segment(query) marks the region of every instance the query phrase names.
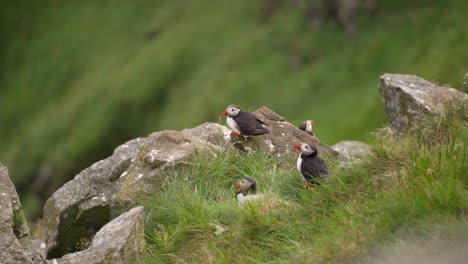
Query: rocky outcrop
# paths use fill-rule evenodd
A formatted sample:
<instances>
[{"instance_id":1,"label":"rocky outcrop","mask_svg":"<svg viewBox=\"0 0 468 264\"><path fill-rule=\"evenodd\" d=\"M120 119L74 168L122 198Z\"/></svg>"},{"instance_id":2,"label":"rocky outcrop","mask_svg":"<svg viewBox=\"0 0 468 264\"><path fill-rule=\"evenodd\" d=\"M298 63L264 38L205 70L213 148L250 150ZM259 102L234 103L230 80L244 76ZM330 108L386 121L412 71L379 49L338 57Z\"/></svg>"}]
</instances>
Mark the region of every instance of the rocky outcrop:
<instances>
[{"instance_id":1,"label":"rocky outcrop","mask_svg":"<svg viewBox=\"0 0 468 264\"><path fill-rule=\"evenodd\" d=\"M97 162L77 175L73 180L67 183L53 194L51 198L47 201L44 210L44 216L46 223L46 241L48 258L59 258L65 254L75 252L79 249L81 241L88 240L103 226L116 216L121 213L123 205L129 206L134 203L136 198L155 189L161 179L168 176L170 172L177 168L187 165L199 154L206 153L212 157L220 148L208 142L204 142L188 134L176 131L160 131L152 134L146 138L140 138L132 140L118 147L109 158Z\"/></svg>"},{"instance_id":2,"label":"rocky outcrop","mask_svg":"<svg viewBox=\"0 0 468 264\"><path fill-rule=\"evenodd\" d=\"M46 203L44 210L44 217L46 224L46 242L48 258L60 258L64 255L78 251L82 246L82 241L89 241L96 233L102 227L122 212L122 208L126 208L135 204L138 198L155 190L159 185L160 181L176 173L180 169L190 165L200 156L215 158L217 153L229 146L232 140L237 148L244 150L250 150L261 149L276 154L294 153L292 146L298 142L310 142L317 145L319 149L325 153L336 155L336 151L289 123L283 118L264 106L255 112L269 127L271 134L257 137L239 137L231 136L228 128L219 124L205 123L197 127L180 132L176 131L162 131L154 133L145 138L134 139L116 148L112 156L96 163L81 172L72 180L56 191Z\"/></svg>"},{"instance_id":3,"label":"rocky outcrop","mask_svg":"<svg viewBox=\"0 0 468 264\"><path fill-rule=\"evenodd\" d=\"M59 259L54 259L49 261L50 263L65 264L122 264L135 263L145 250L144 229L144 210L141 206L132 209L103 226L96 234L87 249L81 251L65 255Z\"/></svg>"},{"instance_id":4,"label":"rocky outcrop","mask_svg":"<svg viewBox=\"0 0 468 264\"><path fill-rule=\"evenodd\" d=\"M134 202L136 197L149 193L155 189L161 180L169 176L174 170L191 164L197 156L204 155L211 157L215 157L217 152L222 149L206 141L205 142L188 134L176 131L171 131L167 130L153 133L148 138L148 143L141 148L135 160L125 174L121 179L121 186L118 193L119 201L126 204Z\"/></svg>"},{"instance_id":5,"label":"rocky outcrop","mask_svg":"<svg viewBox=\"0 0 468 264\"><path fill-rule=\"evenodd\" d=\"M398 132L402 132L406 131L413 126L427 113L434 113L443 110L445 104L456 99L468 100L468 95L464 93L449 87L440 86L413 75L385 74L380 78L380 85L379 85L382 101L384 105L387 119L393 129Z\"/></svg>"},{"instance_id":6,"label":"rocky outcrop","mask_svg":"<svg viewBox=\"0 0 468 264\"><path fill-rule=\"evenodd\" d=\"M0 263L4 264L29 263L45 263L42 259L37 251L33 249L29 229L27 222L22 210L20 201L14 186L9 177L8 169L4 165L0 163Z\"/></svg>"},{"instance_id":7,"label":"rocky outcrop","mask_svg":"<svg viewBox=\"0 0 468 264\"><path fill-rule=\"evenodd\" d=\"M78 251L80 241L89 240L98 230L112 219L111 204L115 199L119 188L120 188L119 178L130 165L132 161L136 156L139 150L148 140L145 138L137 138L117 147L109 158L97 162L88 168L79 173L73 180L67 183L55 192L47 201L44 208L44 217L46 224L46 241L48 258L57 258L67 253Z\"/></svg>"},{"instance_id":8,"label":"rocky outcrop","mask_svg":"<svg viewBox=\"0 0 468 264\"><path fill-rule=\"evenodd\" d=\"M293 147L296 143L303 142L307 142L316 145L320 153L322 153L336 156L338 153L334 150L314 137L313 137L306 132L301 130L292 124L288 122L281 116L266 107L262 107L254 112L255 115L265 123L270 131L270 133L266 135L245 137L241 136L231 136L231 140L236 147L242 150L248 151L260 149L272 153L282 155L292 153L297 154Z\"/></svg>"},{"instance_id":9,"label":"rocky outcrop","mask_svg":"<svg viewBox=\"0 0 468 264\"><path fill-rule=\"evenodd\" d=\"M181 130L182 132L200 139L205 143L210 143L219 146L224 149L228 146L231 141L230 135L231 131L228 127L221 125L217 123L206 122L194 128Z\"/></svg>"},{"instance_id":10,"label":"rocky outcrop","mask_svg":"<svg viewBox=\"0 0 468 264\"><path fill-rule=\"evenodd\" d=\"M9 178L7 168L0 163L0 263L3 264L44 264L48 263L61 264L79 264L83 263L92 264L122 264L133 263L145 252L144 229L144 210L141 206L132 209L113 220L108 223L104 223L102 228L95 234L94 238L90 237L83 237L79 242L76 249L79 249L88 245L87 241L91 241L88 247L84 250L69 254L57 259L47 260L35 249L34 249L25 217L22 211L20 202L14 186ZM88 223L88 227L92 227L101 221L98 210L93 210L97 218L89 217L88 221L97 220L92 224ZM115 155L119 156L122 152L122 145L116 150L111 158L118 159ZM80 219L80 216L70 215L70 218ZM65 230L63 236L72 235ZM132 141L127 143L134 147L136 147ZM109 159L102 162L101 163L109 162ZM76 204L77 208L82 204ZM72 227L68 226L72 232ZM124 148L130 148L128 145ZM110 170L111 173L116 170Z\"/></svg>"},{"instance_id":11,"label":"rocky outcrop","mask_svg":"<svg viewBox=\"0 0 468 264\"><path fill-rule=\"evenodd\" d=\"M232 143L237 148L243 151L263 150L263 151L281 155L291 153L296 153L291 146L299 142L309 142L317 145L320 151L337 156L338 153L328 146L317 139L288 122L282 117L267 107L262 107L253 113L268 125L267 127L270 131L270 134L259 136L231 136L232 130L225 126L215 123L207 122L194 128L181 130L182 132L198 138L205 143L210 143L224 149Z\"/></svg>"},{"instance_id":12,"label":"rocky outcrop","mask_svg":"<svg viewBox=\"0 0 468 264\"><path fill-rule=\"evenodd\" d=\"M357 161L362 159L366 156L372 154L371 148L369 145L362 142L356 141L344 140L346 141L341 141L331 146L331 148L340 153L338 157L342 160L349 161Z\"/></svg>"}]
</instances>

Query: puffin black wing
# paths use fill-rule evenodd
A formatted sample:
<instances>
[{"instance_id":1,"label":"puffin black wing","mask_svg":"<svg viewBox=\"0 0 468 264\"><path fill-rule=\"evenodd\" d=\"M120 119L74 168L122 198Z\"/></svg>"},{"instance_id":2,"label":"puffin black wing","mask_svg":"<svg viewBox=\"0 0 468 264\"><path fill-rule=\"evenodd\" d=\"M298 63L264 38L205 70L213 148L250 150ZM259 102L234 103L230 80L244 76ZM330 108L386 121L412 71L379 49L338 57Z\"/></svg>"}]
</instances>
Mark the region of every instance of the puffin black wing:
<instances>
[{"instance_id":1,"label":"puffin black wing","mask_svg":"<svg viewBox=\"0 0 468 264\"><path fill-rule=\"evenodd\" d=\"M238 115L233 118L236 123L238 124L239 128L244 135L259 135L268 134L270 131L262 126L263 122L257 119L257 118L253 113L244 111L240 111Z\"/></svg>"},{"instance_id":2,"label":"puffin black wing","mask_svg":"<svg viewBox=\"0 0 468 264\"><path fill-rule=\"evenodd\" d=\"M316 180L322 178L328 174L328 171L327 166L324 160L316 156L312 155L306 155L302 154L301 156L302 160L301 167L301 173L306 180L313 184L317 184Z\"/></svg>"},{"instance_id":3,"label":"puffin black wing","mask_svg":"<svg viewBox=\"0 0 468 264\"><path fill-rule=\"evenodd\" d=\"M307 131L307 125L308 121L305 121L303 122L299 125L299 129L303 130L304 131L310 135L314 137L316 136L314 135L313 131Z\"/></svg>"},{"instance_id":4,"label":"puffin black wing","mask_svg":"<svg viewBox=\"0 0 468 264\"><path fill-rule=\"evenodd\" d=\"M260 119L255 116L255 117L259 124L260 123L262 125L269 126L267 124Z\"/></svg>"},{"instance_id":5,"label":"puffin black wing","mask_svg":"<svg viewBox=\"0 0 468 264\"><path fill-rule=\"evenodd\" d=\"M307 121L302 122L299 126L299 130L300 129L304 131L306 130L306 127Z\"/></svg>"}]
</instances>

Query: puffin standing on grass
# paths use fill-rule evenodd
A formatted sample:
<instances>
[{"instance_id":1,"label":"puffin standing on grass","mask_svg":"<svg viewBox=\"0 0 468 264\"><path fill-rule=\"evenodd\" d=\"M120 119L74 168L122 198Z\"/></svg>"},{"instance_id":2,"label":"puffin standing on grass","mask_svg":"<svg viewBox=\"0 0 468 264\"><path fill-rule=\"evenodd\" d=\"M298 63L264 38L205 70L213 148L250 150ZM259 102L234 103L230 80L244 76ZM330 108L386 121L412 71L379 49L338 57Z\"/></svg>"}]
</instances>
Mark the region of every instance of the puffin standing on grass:
<instances>
[{"instance_id":1,"label":"puffin standing on grass","mask_svg":"<svg viewBox=\"0 0 468 264\"><path fill-rule=\"evenodd\" d=\"M310 145L306 143L298 143L294 145L294 148L299 150L302 152L299 156L297 160L297 169L302 175L304 179L305 185L304 187L308 189L313 189L313 186L318 184L318 181L328 174L327 166L324 160L317 156L318 152L316 147L314 145Z\"/></svg>"},{"instance_id":2,"label":"puffin standing on grass","mask_svg":"<svg viewBox=\"0 0 468 264\"><path fill-rule=\"evenodd\" d=\"M268 134L270 131L262 126L266 125L263 121L259 120L253 113L241 110L238 105L229 105L222 114L222 116L227 116L227 123L229 127L233 130L231 134L238 136L243 135L259 135Z\"/></svg>"},{"instance_id":3,"label":"puffin standing on grass","mask_svg":"<svg viewBox=\"0 0 468 264\"><path fill-rule=\"evenodd\" d=\"M253 178L249 177L245 177L235 184L235 190L239 190L236 194L236 200L241 204L250 201L258 199L261 195L256 194L256 182Z\"/></svg>"},{"instance_id":4,"label":"puffin standing on grass","mask_svg":"<svg viewBox=\"0 0 468 264\"><path fill-rule=\"evenodd\" d=\"M299 125L299 129L300 129L306 132L312 136L313 137L315 137L314 133L312 129L313 123L314 125L314 120L308 120L303 122Z\"/></svg>"}]
</instances>

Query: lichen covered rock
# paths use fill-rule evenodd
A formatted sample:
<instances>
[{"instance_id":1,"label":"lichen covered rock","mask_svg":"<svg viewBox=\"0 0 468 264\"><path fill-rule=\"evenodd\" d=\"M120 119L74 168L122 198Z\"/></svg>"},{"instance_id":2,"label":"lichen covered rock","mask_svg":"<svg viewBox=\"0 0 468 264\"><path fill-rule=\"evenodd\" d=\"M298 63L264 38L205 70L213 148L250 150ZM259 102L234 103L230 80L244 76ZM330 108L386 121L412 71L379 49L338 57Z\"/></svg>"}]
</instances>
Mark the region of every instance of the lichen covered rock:
<instances>
[{"instance_id":1,"label":"lichen covered rock","mask_svg":"<svg viewBox=\"0 0 468 264\"><path fill-rule=\"evenodd\" d=\"M211 157L215 157L217 152L221 150L219 147L188 134L176 131L165 130L151 134L148 138L148 142L145 146L141 148L136 158L121 180L121 187L118 194L120 202L127 203L133 203L136 197L149 193L154 190L162 179L169 176L171 171L191 164L198 155L205 155Z\"/></svg>"},{"instance_id":2,"label":"lichen covered rock","mask_svg":"<svg viewBox=\"0 0 468 264\"><path fill-rule=\"evenodd\" d=\"M132 161L136 156L140 148L147 142L147 138L137 138L125 143L114 150L113 155L103 160L97 162L88 168L79 173L73 180L67 183L55 192L47 201L44 208L44 217L46 224L46 241L48 258L57 258L67 253L75 252L79 247L80 241L90 239L98 230L112 219L116 214L120 214L120 211L116 210L115 201L116 195L120 186L119 178L130 165Z\"/></svg>"},{"instance_id":3,"label":"lichen covered rock","mask_svg":"<svg viewBox=\"0 0 468 264\"><path fill-rule=\"evenodd\" d=\"M182 130L182 133L185 133L200 139L201 140L206 143L206 142L222 147L223 149L227 147L231 141L230 132L232 131L227 127L216 123L206 122L194 128Z\"/></svg>"},{"instance_id":4,"label":"lichen covered rock","mask_svg":"<svg viewBox=\"0 0 468 264\"><path fill-rule=\"evenodd\" d=\"M97 162L77 175L73 180L67 183L53 194L46 203L44 210L44 217L46 224L47 258L59 258L65 254L75 252L81 247L82 242L91 239L100 228L122 212L122 208L135 204L136 198L148 193L156 188L160 180L170 175L166 172L171 172L176 169L190 164L198 154L207 154L213 157L220 148L208 142L204 142L193 136L177 131L163 131L154 133L147 137L132 140L118 147L109 158Z\"/></svg>"},{"instance_id":5,"label":"lichen covered rock","mask_svg":"<svg viewBox=\"0 0 468 264\"><path fill-rule=\"evenodd\" d=\"M44 263L38 252L33 248L27 222L22 210L20 201L14 186L9 177L8 169L4 165L0 163L0 263L4 264L29 263Z\"/></svg>"},{"instance_id":6,"label":"lichen covered rock","mask_svg":"<svg viewBox=\"0 0 468 264\"><path fill-rule=\"evenodd\" d=\"M382 101L384 105L387 119L390 125L396 132L405 132L423 118L426 113L435 113L444 109L444 104L457 99L468 100L468 95L462 92L452 88L438 85L427 81L419 77L413 75L385 74L380 79L380 85L379 85Z\"/></svg>"},{"instance_id":7,"label":"lichen covered rock","mask_svg":"<svg viewBox=\"0 0 468 264\"><path fill-rule=\"evenodd\" d=\"M369 155L372 155L371 147L367 144L362 142L356 141L344 140L346 141L341 141L331 146L331 148L335 150L341 154L338 156L341 160L352 161L356 161L360 160Z\"/></svg>"},{"instance_id":8,"label":"lichen covered rock","mask_svg":"<svg viewBox=\"0 0 468 264\"><path fill-rule=\"evenodd\" d=\"M246 151L257 150L261 149L267 152L280 155L292 153L297 154L293 147L296 143L303 142L311 143L316 145L319 151L319 153L333 155L335 156L339 154L334 150L316 138L301 130L267 107L262 107L253 113L268 126L265 126L270 130L269 134L257 136L250 136L246 137L242 136L231 136L231 139L235 147Z\"/></svg>"},{"instance_id":9,"label":"lichen covered rock","mask_svg":"<svg viewBox=\"0 0 468 264\"><path fill-rule=\"evenodd\" d=\"M140 206L130 210L116 218L102 227L96 234L92 240L88 248L81 251L65 255L61 258L52 260L49 262L60 264L122 264L135 263L138 259L145 251L144 228L144 208Z\"/></svg>"}]
</instances>

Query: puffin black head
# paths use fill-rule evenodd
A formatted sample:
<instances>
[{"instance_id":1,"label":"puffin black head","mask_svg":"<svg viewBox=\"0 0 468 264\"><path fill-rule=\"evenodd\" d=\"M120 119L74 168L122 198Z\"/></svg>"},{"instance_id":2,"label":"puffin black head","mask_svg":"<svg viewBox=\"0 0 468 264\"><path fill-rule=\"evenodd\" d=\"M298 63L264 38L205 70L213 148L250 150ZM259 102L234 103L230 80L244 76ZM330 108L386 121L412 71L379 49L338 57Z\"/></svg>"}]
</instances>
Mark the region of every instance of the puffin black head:
<instances>
[{"instance_id":1,"label":"puffin black head","mask_svg":"<svg viewBox=\"0 0 468 264\"><path fill-rule=\"evenodd\" d=\"M298 143L293 146L296 149L300 150L302 153L303 154L308 156L309 155L317 155L317 149L315 145L306 143Z\"/></svg>"},{"instance_id":2,"label":"puffin black head","mask_svg":"<svg viewBox=\"0 0 468 264\"><path fill-rule=\"evenodd\" d=\"M253 178L249 177L245 177L235 184L235 189L240 190L240 192L255 193L256 191L256 182Z\"/></svg>"},{"instance_id":3,"label":"puffin black head","mask_svg":"<svg viewBox=\"0 0 468 264\"><path fill-rule=\"evenodd\" d=\"M222 116L226 116L233 117L237 116L239 114L240 110L239 106L232 104L226 108L222 114Z\"/></svg>"}]
</instances>

